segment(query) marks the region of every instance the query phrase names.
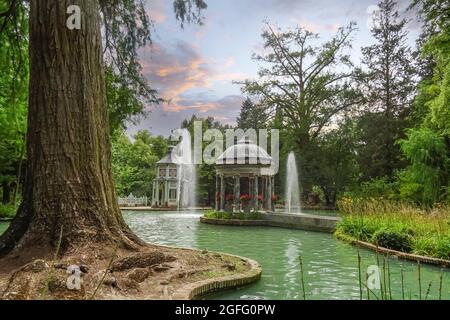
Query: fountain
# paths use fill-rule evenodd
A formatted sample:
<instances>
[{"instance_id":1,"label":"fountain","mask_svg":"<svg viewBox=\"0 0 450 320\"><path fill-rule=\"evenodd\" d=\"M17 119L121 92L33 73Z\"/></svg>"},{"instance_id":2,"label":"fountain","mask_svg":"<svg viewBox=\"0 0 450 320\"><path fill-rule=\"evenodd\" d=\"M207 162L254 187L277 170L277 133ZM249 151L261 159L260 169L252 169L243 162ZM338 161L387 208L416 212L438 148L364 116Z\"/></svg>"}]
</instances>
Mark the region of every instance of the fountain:
<instances>
[{"instance_id":1,"label":"fountain","mask_svg":"<svg viewBox=\"0 0 450 320\"><path fill-rule=\"evenodd\" d=\"M298 175L296 161L294 152L290 152L288 156L287 164L286 181L286 188L285 209L286 213L301 213L300 200L300 193L298 179Z\"/></svg>"},{"instance_id":2,"label":"fountain","mask_svg":"<svg viewBox=\"0 0 450 320\"><path fill-rule=\"evenodd\" d=\"M196 167L194 163L191 144L191 135L187 129L181 129L177 132L181 137L181 141L174 150L174 159L178 166L178 178L177 197L178 201L177 206L179 210L183 208L192 208L196 206L196 188L197 184L196 177Z\"/></svg>"}]
</instances>

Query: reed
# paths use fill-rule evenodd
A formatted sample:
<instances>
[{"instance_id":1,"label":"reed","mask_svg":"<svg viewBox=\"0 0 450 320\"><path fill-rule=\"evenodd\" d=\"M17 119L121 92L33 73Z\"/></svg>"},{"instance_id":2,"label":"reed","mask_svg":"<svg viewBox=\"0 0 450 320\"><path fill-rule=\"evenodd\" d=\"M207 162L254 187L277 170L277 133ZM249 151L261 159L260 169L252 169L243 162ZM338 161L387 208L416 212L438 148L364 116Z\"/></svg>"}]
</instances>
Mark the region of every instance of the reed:
<instances>
[{"instance_id":1,"label":"reed","mask_svg":"<svg viewBox=\"0 0 450 320\"><path fill-rule=\"evenodd\" d=\"M417 263L418 278L419 292L419 300L422 300L422 293L421 276L421 265L419 260Z\"/></svg>"},{"instance_id":2,"label":"reed","mask_svg":"<svg viewBox=\"0 0 450 320\"><path fill-rule=\"evenodd\" d=\"M362 282L361 273L361 258L359 248L357 252L358 262L358 274L359 282L360 300L364 299L363 298Z\"/></svg>"},{"instance_id":3,"label":"reed","mask_svg":"<svg viewBox=\"0 0 450 320\"><path fill-rule=\"evenodd\" d=\"M402 296L402 300L405 300L405 295L404 280L403 268L402 267L400 272L401 276L401 286Z\"/></svg>"},{"instance_id":4,"label":"reed","mask_svg":"<svg viewBox=\"0 0 450 320\"><path fill-rule=\"evenodd\" d=\"M302 294L303 300L306 300L306 291L305 286L304 273L303 260L301 255L299 255L299 260L300 272L301 282L302 290Z\"/></svg>"}]
</instances>

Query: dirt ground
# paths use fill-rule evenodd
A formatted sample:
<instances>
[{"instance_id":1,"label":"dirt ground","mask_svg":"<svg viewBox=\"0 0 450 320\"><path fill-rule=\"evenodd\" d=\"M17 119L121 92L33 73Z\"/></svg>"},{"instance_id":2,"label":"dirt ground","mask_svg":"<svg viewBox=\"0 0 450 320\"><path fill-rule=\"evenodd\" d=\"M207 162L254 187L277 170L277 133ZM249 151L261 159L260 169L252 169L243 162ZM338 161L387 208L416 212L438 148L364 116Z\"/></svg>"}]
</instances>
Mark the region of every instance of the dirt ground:
<instances>
[{"instance_id":1,"label":"dirt ground","mask_svg":"<svg viewBox=\"0 0 450 320\"><path fill-rule=\"evenodd\" d=\"M116 248L92 247L81 248L74 252L68 252L63 257L54 259L51 255L42 259L27 258L29 262L24 264L22 256L9 256L0 260L0 299L38 300L85 299L171 299L174 292L188 284L203 280L242 273L252 268L246 260L236 257L211 252L148 245L136 252L121 250Z\"/></svg>"}]
</instances>

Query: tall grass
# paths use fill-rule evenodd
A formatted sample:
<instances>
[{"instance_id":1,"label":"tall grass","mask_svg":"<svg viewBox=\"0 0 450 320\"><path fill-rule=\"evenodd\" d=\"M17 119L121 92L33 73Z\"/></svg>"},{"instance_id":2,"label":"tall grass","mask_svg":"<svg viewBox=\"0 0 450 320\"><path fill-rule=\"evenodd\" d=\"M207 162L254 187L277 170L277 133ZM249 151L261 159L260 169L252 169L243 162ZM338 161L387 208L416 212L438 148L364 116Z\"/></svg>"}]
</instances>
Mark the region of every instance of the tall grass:
<instances>
[{"instance_id":1,"label":"tall grass","mask_svg":"<svg viewBox=\"0 0 450 320\"><path fill-rule=\"evenodd\" d=\"M438 205L433 208L428 210L422 209L410 204L380 199L356 199L344 198L339 201L338 205L343 218L337 228L337 232L351 236L359 240L370 242L377 245L377 240L385 238L387 242L392 241L394 246L399 245L400 250L416 254L434 257L444 259L450 259L450 207L441 205Z\"/></svg>"},{"instance_id":2,"label":"tall grass","mask_svg":"<svg viewBox=\"0 0 450 320\"><path fill-rule=\"evenodd\" d=\"M401 294L397 293L394 295L391 284L395 280L391 271L390 264L390 260L388 255L381 255L377 253L376 261L377 261L379 281L379 289L370 288L369 281L369 273L362 270L363 260L358 249L357 256L357 261L358 275L354 283L358 282L359 288L359 299L361 300L365 299L370 300L374 298L377 300L412 300L413 296L413 292L411 288L408 291L409 293L407 297L404 279L404 269L400 268ZM437 291L439 300L442 300L443 280L443 270L441 269L437 286L433 286L433 281L428 282L424 299L427 300L432 292ZM302 298L306 301L305 269L302 257L300 254L299 259L300 282L302 290ZM422 288L421 263L416 264L418 289L417 287L414 291L416 292L415 296L421 301L423 297Z\"/></svg>"}]
</instances>

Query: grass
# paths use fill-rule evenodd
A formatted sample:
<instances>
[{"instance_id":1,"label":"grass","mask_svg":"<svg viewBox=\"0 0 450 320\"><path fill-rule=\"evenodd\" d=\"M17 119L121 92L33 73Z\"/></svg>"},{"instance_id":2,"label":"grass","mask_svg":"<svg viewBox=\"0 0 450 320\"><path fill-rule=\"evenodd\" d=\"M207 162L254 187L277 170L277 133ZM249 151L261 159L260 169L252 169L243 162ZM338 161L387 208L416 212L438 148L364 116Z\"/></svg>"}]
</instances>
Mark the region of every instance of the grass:
<instances>
[{"instance_id":1,"label":"grass","mask_svg":"<svg viewBox=\"0 0 450 320\"><path fill-rule=\"evenodd\" d=\"M207 211L204 216L207 218L217 219L232 220L230 219L242 220L260 220L263 218L262 217L260 212L252 212L248 213L240 212L235 213L218 211Z\"/></svg>"},{"instance_id":2,"label":"grass","mask_svg":"<svg viewBox=\"0 0 450 320\"><path fill-rule=\"evenodd\" d=\"M336 232L367 242L392 249L414 254L450 260L450 207L438 206L432 209L426 210L408 204L389 201L381 199L369 199L361 200L343 199L338 203L343 218L338 224Z\"/></svg>"},{"instance_id":3,"label":"grass","mask_svg":"<svg viewBox=\"0 0 450 320\"><path fill-rule=\"evenodd\" d=\"M14 217L16 213L16 209L14 205L8 205L0 204L0 219L9 219Z\"/></svg>"}]
</instances>

